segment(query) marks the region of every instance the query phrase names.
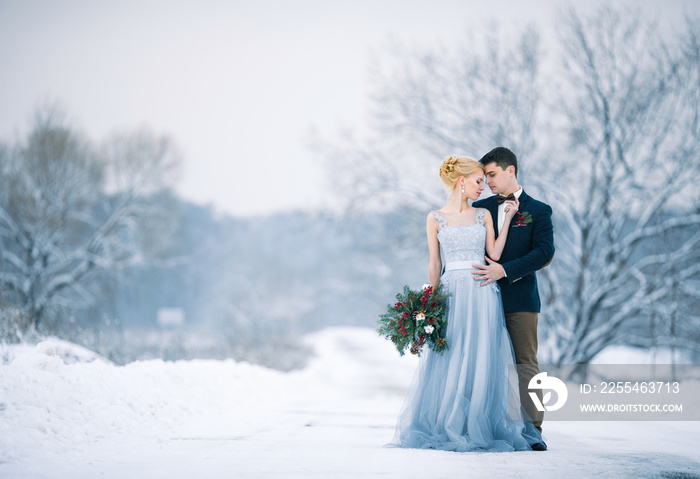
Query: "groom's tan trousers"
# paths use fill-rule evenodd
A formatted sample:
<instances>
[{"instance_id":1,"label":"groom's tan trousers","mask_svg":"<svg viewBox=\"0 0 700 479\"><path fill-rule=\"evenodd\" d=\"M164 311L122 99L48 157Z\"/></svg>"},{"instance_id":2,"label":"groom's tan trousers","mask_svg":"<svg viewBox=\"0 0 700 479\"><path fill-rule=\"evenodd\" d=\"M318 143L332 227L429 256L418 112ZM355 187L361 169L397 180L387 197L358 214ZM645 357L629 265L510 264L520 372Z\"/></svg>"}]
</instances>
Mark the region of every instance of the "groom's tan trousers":
<instances>
[{"instance_id":1,"label":"groom's tan trousers","mask_svg":"<svg viewBox=\"0 0 700 479\"><path fill-rule=\"evenodd\" d=\"M537 360L537 351L538 345L537 332L538 314L534 312L505 312L506 325L513 346L518 373L520 397L523 408L530 418L537 429L541 429L544 413L537 410L528 393L528 385L531 378L540 372ZM542 402L542 390L539 389L535 391Z\"/></svg>"}]
</instances>

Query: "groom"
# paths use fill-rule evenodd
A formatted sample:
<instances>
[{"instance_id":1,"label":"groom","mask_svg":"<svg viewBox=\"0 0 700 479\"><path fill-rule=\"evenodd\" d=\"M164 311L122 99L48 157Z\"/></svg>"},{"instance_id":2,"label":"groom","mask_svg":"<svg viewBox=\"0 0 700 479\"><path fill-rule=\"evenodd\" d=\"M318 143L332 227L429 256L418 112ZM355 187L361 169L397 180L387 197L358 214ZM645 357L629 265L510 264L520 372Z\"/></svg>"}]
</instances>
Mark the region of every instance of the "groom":
<instances>
[{"instance_id":1,"label":"groom","mask_svg":"<svg viewBox=\"0 0 700 479\"><path fill-rule=\"evenodd\" d=\"M537 358L537 327L540 302L535 272L551 262L554 252L553 228L551 219L552 207L527 195L517 181L518 168L516 154L504 147L496 147L479 160L485 169L486 183L495 195L476 202L472 206L488 209L492 216L496 238L503 226L505 202L515 197L519 199L519 210L511 221L506 243L499 264L486 257L487 265L474 265L475 280L482 281L482 286L497 281L501 289L507 329L513 346L518 370L521 401L524 409L540 433L544 413L537 411L528 393L528 383L533 376L539 373ZM542 442L532 445L533 450L546 450L546 444Z\"/></svg>"}]
</instances>

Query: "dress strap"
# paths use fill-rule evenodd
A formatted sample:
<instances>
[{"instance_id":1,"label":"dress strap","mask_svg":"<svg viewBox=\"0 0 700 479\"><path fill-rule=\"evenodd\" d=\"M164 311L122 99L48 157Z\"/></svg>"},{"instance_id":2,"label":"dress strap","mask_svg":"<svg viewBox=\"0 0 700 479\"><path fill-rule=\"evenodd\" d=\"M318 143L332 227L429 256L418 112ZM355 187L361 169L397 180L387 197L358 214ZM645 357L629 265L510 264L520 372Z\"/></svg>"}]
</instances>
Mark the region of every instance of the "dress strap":
<instances>
[{"instance_id":1,"label":"dress strap","mask_svg":"<svg viewBox=\"0 0 700 479\"><path fill-rule=\"evenodd\" d=\"M485 225L484 221L485 213L485 209L481 208L477 208L477 211L475 216L475 220L476 224L483 225L481 226Z\"/></svg>"},{"instance_id":2,"label":"dress strap","mask_svg":"<svg viewBox=\"0 0 700 479\"><path fill-rule=\"evenodd\" d=\"M439 225L438 230L440 230L447 226L447 222L445 218L437 211L434 211L433 214Z\"/></svg>"}]
</instances>

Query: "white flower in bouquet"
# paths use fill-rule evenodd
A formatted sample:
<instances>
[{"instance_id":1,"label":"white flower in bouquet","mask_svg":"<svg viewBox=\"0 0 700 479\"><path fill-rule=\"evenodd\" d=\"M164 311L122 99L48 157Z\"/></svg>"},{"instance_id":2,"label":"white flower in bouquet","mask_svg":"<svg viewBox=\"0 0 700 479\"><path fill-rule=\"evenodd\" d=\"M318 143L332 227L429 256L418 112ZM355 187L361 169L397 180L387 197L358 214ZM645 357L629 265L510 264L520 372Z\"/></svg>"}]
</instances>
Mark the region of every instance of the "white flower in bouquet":
<instances>
[{"instance_id":1,"label":"white flower in bouquet","mask_svg":"<svg viewBox=\"0 0 700 479\"><path fill-rule=\"evenodd\" d=\"M429 283L425 283L424 285L423 283L422 290L425 290L431 286L431 284Z\"/></svg>"},{"instance_id":2,"label":"white flower in bouquet","mask_svg":"<svg viewBox=\"0 0 700 479\"><path fill-rule=\"evenodd\" d=\"M426 319L426 317L424 313L423 312L419 312L416 316L416 321L422 321Z\"/></svg>"},{"instance_id":3,"label":"white flower in bouquet","mask_svg":"<svg viewBox=\"0 0 700 479\"><path fill-rule=\"evenodd\" d=\"M431 325L427 325L423 327L425 328L424 329L427 334L432 334L435 328Z\"/></svg>"}]
</instances>

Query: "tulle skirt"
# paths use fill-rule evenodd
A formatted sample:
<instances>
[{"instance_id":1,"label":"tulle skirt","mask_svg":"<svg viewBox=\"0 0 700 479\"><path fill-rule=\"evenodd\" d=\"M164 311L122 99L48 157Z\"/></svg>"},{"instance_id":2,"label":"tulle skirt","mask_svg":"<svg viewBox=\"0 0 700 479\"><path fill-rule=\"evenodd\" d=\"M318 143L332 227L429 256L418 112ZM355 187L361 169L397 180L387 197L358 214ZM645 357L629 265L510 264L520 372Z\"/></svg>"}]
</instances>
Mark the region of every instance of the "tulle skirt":
<instances>
[{"instance_id":1,"label":"tulle skirt","mask_svg":"<svg viewBox=\"0 0 700 479\"><path fill-rule=\"evenodd\" d=\"M441 355L425 348L399 417L394 438L388 446L438 449L452 451L499 451L530 450L530 444L542 441L541 436L531 423L523 420L517 382L517 374L508 374L509 367L513 373L514 355L506 327L499 290L495 284L483 286L474 280L470 270L461 269L446 272L441 279L442 285L453 294L448 300L448 323L446 335L449 349Z\"/></svg>"}]
</instances>

